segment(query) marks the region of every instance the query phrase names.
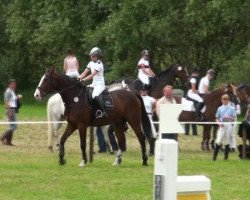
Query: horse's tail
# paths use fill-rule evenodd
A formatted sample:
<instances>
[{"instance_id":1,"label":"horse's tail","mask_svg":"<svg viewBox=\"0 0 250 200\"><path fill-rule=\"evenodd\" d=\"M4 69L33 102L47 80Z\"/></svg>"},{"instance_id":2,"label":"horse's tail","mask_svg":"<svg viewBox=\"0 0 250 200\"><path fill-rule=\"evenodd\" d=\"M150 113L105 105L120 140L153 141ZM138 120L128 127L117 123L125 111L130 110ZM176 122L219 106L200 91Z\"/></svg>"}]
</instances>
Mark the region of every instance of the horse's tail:
<instances>
[{"instance_id":1,"label":"horse's tail","mask_svg":"<svg viewBox=\"0 0 250 200\"><path fill-rule=\"evenodd\" d=\"M144 134L145 135L147 139L151 139L152 138L152 134L151 123L149 119L148 115L145 108L143 100L141 96L137 94L138 95L136 95L139 100L140 100L141 104L141 116L142 126Z\"/></svg>"}]
</instances>

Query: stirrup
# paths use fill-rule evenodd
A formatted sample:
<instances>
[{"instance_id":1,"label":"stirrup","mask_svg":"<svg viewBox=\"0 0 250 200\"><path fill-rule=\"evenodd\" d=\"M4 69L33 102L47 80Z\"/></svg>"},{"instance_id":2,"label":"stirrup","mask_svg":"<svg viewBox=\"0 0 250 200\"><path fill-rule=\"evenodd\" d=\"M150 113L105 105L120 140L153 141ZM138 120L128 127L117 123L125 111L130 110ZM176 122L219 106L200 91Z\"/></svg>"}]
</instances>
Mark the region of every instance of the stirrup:
<instances>
[{"instance_id":1,"label":"stirrup","mask_svg":"<svg viewBox=\"0 0 250 200\"><path fill-rule=\"evenodd\" d=\"M105 116L105 111L97 110L95 114L96 119L97 118L100 118L104 116Z\"/></svg>"}]
</instances>

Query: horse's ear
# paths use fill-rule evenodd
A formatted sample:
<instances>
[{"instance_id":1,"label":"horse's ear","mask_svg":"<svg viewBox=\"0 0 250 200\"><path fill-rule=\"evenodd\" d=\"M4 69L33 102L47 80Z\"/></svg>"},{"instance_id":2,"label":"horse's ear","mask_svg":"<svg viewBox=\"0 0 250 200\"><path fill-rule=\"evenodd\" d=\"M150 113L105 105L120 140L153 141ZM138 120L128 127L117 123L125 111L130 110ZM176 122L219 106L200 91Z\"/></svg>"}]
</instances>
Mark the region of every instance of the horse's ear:
<instances>
[{"instance_id":1,"label":"horse's ear","mask_svg":"<svg viewBox=\"0 0 250 200\"><path fill-rule=\"evenodd\" d=\"M54 65L53 67L49 68L46 69L46 73L50 73L48 74L54 73L55 69Z\"/></svg>"}]
</instances>

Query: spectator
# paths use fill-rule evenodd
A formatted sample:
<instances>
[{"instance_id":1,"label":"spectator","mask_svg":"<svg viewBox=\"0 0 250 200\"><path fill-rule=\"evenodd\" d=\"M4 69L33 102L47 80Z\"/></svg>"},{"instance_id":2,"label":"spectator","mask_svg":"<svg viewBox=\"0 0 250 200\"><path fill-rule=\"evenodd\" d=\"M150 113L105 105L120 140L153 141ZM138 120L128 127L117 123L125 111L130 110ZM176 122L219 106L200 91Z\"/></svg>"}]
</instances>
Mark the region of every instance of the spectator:
<instances>
[{"instance_id":1,"label":"spectator","mask_svg":"<svg viewBox=\"0 0 250 200\"><path fill-rule=\"evenodd\" d=\"M157 135L154 124L153 123L152 114L153 116L153 110L155 109L156 105L156 100L152 97L148 96L146 88L144 86L140 92L140 94L143 100L146 111L148 115L149 119L151 123L152 137L151 141L150 142L150 148L149 155L153 156L154 155L154 151L155 141L157 137Z\"/></svg>"},{"instance_id":2,"label":"spectator","mask_svg":"<svg viewBox=\"0 0 250 200\"><path fill-rule=\"evenodd\" d=\"M12 142L13 134L16 129L17 129L17 125L18 124L12 123L17 121L16 115L17 109L17 100L20 100L22 97L22 95L16 95L15 91L16 89L16 82L14 79L10 79L8 82L8 86L4 94L4 105L6 110L6 114L9 122L11 122L11 124L9 124L9 129L3 133L0 139L2 143L2 144L12 146L14 146Z\"/></svg>"},{"instance_id":3,"label":"spectator","mask_svg":"<svg viewBox=\"0 0 250 200\"><path fill-rule=\"evenodd\" d=\"M156 112L159 118L160 107L160 104L177 104L176 100L173 96L173 87L170 85L166 85L163 90L163 97L159 99L156 103ZM177 140L178 136L178 134L174 133L162 133L162 138L165 139L173 139Z\"/></svg>"},{"instance_id":4,"label":"spectator","mask_svg":"<svg viewBox=\"0 0 250 200\"><path fill-rule=\"evenodd\" d=\"M221 147L221 146L224 142L225 146L224 155L224 159L227 160L229 155L230 147L229 148L230 139L231 133L232 135L233 128L232 124L228 123L222 123L225 122L234 122L236 118L236 113L235 109L231 106L229 104L229 100L230 102L229 96L226 94L222 96L222 106L221 106L217 109L216 116L216 121L219 127L217 133L217 135L215 143L216 144L215 147L213 155L213 160L215 161L217 158L218 152Z\"/></svg>"}]
</instances>

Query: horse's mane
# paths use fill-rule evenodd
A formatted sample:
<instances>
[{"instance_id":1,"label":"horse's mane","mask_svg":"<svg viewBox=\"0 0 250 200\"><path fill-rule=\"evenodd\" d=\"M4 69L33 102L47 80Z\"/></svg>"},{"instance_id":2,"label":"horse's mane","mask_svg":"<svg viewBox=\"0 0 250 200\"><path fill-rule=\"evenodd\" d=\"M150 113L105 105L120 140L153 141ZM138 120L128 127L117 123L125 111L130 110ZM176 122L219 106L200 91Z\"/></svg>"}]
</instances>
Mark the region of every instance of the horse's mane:
<instances>
[{"instance_id":1,"label":"horse's mane","mask_svg":"<svg viewBox=\"0 0 250 200\"><path fill-rule=\"evenodd\" d=\"M55 74L61 77L64 81L68 82L72 85L75 85L79 87L84 89L85 88L87 87L83 85L83 83L82 85L80 81L75 78L70 78L72 77L65 75L67 74L61 73L63 72L54 71Z\"/></svg>"},{"instance_id":2,"label":"horse's mane","mask_svg":"<svg viewBox=\"0 0 250 200\"><path fill-rule=\"evenodd\" d=\"M159 77L163 75L168 74L171 70L172 68L176 66L176 64L172 64L172 66L171 64L169 68L162 71L157 74L156 76Z\"/></svg>"}]
</instances>

